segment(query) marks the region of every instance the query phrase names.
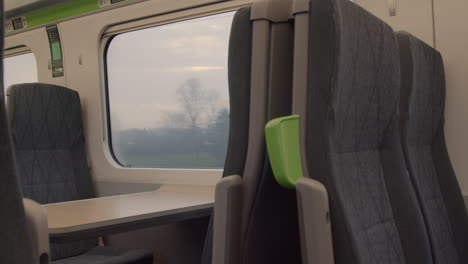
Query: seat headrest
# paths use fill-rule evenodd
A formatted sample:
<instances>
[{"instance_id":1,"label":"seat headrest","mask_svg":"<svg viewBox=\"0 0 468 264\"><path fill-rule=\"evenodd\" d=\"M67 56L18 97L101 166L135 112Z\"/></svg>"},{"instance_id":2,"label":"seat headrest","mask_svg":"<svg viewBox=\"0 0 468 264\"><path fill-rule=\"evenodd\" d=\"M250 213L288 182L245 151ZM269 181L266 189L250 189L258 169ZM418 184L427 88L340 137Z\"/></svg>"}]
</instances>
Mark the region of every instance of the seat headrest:
<instances>
[{"instance_id":1,"label":"seat headrest","mask_svg":"<svg viewBox=\"0 0 468 264\"><path fill-rule=\"evenodd\" d=\"M431 145L438 132L443 126L445 102L445 77L443 61L440 53L429 45L415 37L405 32L398 32L397 34L401 56L401 76L402 80L401 93L400 115L402 119L403 130L407 139L408 144L419 145Z\"/></svg>"},{"instance_id":2,"label":"seat headrest","mask_svg":"<svg viewBox=\"0 0 468 264\"><path fill-rule=\"evenodd\" d=\"M330 92L330 106L333 116L335 129L334 133L337 151L342 152L349 152L372 149L376 149L381 145L385 131L397 113L399 94L398 88L400 71L399 67L397 42L392 28L376 17L358 6L348 1L335 0L336 10L336 34L334 43L329 43L336 48L334 72L331 77L333 83Z\"/></svg>"},{"instance_id":3,"label":"seat headrest","mask_svg":"<svg viewBox=\"0 0 468 264\"><path fill-rule=\"evenodd\" d=\"M71 147L76 142L83 139L83 135L80 100L79 96L77 92L67 88L50 84L35 83L21 84L10 86L8 104L12 128L12 132L16 149L20 150L29 149L62 149Z\"/></svg>"}]
</instances>

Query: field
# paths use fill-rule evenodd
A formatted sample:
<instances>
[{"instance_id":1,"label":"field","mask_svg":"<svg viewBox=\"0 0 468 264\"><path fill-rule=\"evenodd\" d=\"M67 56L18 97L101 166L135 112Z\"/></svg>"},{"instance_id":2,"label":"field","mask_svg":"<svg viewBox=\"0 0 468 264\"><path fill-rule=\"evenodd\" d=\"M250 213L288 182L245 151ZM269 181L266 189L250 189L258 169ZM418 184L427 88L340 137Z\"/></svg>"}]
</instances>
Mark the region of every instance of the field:
<instances>
[{"instance_id":1,"label":"field","mask_svg":"<svg viewBox=\"0 0 468 264\"><path fill-rule=\"evenodd\" d=\"M198 153L178 153L168 154L146 153L136 153L129 155L128 153L123 157L117 157L122 163L133 164L127 167L146 168L171 168L178 169L176 168L203 169L222 169L224 166L224 156L220 157L215 157L212 153L204 152Z\"/></svg>"}]
</instances>

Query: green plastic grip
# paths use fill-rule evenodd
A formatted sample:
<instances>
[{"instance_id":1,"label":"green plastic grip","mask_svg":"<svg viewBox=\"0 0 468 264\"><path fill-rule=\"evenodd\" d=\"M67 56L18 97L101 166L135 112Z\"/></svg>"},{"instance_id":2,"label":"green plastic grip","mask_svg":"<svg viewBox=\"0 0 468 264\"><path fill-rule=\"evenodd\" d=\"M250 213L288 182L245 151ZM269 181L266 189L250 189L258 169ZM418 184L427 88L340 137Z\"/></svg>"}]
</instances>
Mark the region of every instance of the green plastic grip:
<instances>
[{"instance_id":1,"label":"green plastic grip","mask_svg":"<svg viewBox=\"0 0 468 264\"><path fill-rule=\"evenodd\" d=\"M276 181L282 186L289 189L294 189L298 180L303 177L303 174L301 158L299 134L299 127L300 115L293 115L274 119L268 122L265 129L266 142L270 161Z\"/></svg>"}]
</instances>

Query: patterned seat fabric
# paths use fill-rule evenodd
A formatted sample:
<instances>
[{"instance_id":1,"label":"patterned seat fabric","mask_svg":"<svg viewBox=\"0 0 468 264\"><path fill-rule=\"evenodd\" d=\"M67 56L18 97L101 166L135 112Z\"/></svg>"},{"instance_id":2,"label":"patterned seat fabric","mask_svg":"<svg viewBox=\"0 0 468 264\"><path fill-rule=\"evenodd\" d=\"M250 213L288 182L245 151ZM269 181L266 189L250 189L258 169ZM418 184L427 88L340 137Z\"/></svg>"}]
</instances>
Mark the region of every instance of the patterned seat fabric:
<instances>
[{"instance_id":1,"label":"patterned seat fabric","mask_svg":"<svg viewBox=\"0 0 468 264\"><path fill-rule=\"evenodd\" d=\"M396 37L391 27L349 0L311 0L310 32L309 83L307 100L306 131L306 159L310 177L322 182L328 190L330 204L335 260L339 264L367 263L392 264L432 263L430 248L421 212L405 168L403 155L399 141L398 109L400 82L399 56Z\"/></svg>"},{"instance_id":2,"label":"patterned seat fabric","mask_svg":"<svg viewBox=\"0 0 468 264\"><path fill-rule=\"evenodd\" d=\"M8 124L4 98L3 75L3 54L0 54L0 148L0 241L0 263L29 264L34 263L32 242L27 232L26 221L22 198L18 182L13 156L10 133ZM3 50L3 27L0 27L0 50ZM3 5L3 1L0 1L0 13L3 14ZM1 23L3 26L3 15L0 18Z\"/></svg>"},{"instance_id":3,"label":"patterned seat fabric","mask_svg":"<svg viewBox=\"0 0 468 264\"><path fill-rule=\"evenodd\" d=\"M248 142L249 122L250 88L251 58L252 27L250 19L250 8L240 8L233 19L230 38L228 60L228 75L229 87L230 109L230 132L228 146L224 168L223 176L238 175L242 175L244 170ZM211 218L206 237L202 259L202 264L212 264L213 223Z\"/></svg>"},{"instance_id":4,"label":"patterned seat fabric","mask_svg":"<svg viewBox=\"0 0 468 264\"><path fill-rule=\"evenodd\" d=\"M97 247L81 255L64 259L54 261L50 264L129 264L133 263L142 264L153 264L153 257L143 250L134 250L130 251L108 247Z\"/></svg>"},{"instance_id":5,"label":"patterned seat fabric","mask_svg":"<svg viewBox=\"0 0 468 264\"><path fill-rule=\"evenodd\" d=\"M282 23L272 23L269 34L271 48L280 46L284 48L281 53L275 51L271 52L269 67L270 72L268 89L262 99L266 101L267 105L258 102L253 102L251 95L260 97L263 92L251 91L252 60L256 54L252 54L253 44L253 23L251 19L251 8L243 8L238 10L233 20L230 38L229 57L229 83L231 114L230 133L228 151L223 175L241 175L243 182L243 203L241 225L241 235L240 262L244 264L279 263L300 263L300 241L299 236L295 192L283 188L276 183L268 159L262 137L252 138L248 131L264 130L265 120L248 120L256 115L250 116L251 111L258 110L265 114L265 119L271 119L290 114L291 110L292 59L293 41L293 24L288 22ZM211 263L210 254L204 254L203 264ZM252 106L257 108L253 110ZM260 142L259 146L255 145Z\"/></svg>"},{"instance_id":6,"label":"patterned seat fabric","mask_svg":"<svg viewBox=\"0 0 468 264\"><path fill-rule=\"evenodd\" d=\"M468 219L462 195L447 152L444 133L445 81L443 60L440 53L420 40L407 33L402 32L397 34L400 49L402 82L400 112L402 143L408 169L416 190L425 219L430 239L435 262L446 264L468 263L468 252L465 248L468 244Z\"/></svg>"},{"instance_id":7,"label":"patterned seat fabric","mask_svg":"<svg viewBox=\"0 0 468 264\"><path fill-rule=\"evenodd\" d=\"M63 87L48 84L32 83L10 86L8 93L9 97L8 106L19 174L24 196L42 204L52 203L91 198L95 197L84 150L84 141L82 124L80 98L77 92ZM97 246L97 238L64 244L51 244L51 256L52 260L64 258L81 254Z\"/></svg>"},{"instance_id":8,"label":"patterned seat fabric","mask_svg":"<svg viewBox=\"0 0 468 264\"><path fill-rule=\"evenodd\" d=\"M16 151L16 160L20 175L24 196L43 204L91 198L95 197L94 191L85 153L80 100L78 93L67 88L48 84L33 83L10 86L8 105L14 144ZM140 250L127 250L104 247L99 247L97 238L67 243L51 244L51 259L56 263L122 264L137 263L147 264L153 261L152 253Z\"/></svg>"}]
</instances>

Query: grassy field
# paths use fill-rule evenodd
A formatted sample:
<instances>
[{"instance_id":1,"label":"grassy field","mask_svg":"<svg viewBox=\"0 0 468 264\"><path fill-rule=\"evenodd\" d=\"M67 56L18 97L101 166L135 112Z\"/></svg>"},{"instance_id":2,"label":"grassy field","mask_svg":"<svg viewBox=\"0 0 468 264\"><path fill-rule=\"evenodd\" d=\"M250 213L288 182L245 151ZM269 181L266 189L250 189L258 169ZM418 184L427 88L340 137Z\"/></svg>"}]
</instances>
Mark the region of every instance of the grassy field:
<instances>
[{"instance_id":1,"label":"grassy field","mask_svg":"<svg viewBox=\"0 0 468 264\"><path fill-rule=\"evenodd\" d=\"M119 161L124 164L130 164L130 167L139 168L171 168L178 169L176 168L191 169L223 169L225 157L215 157L212 153L204 152L198 153L187 153L165 154L150 154L146 153L142 154L140 153L131 155L127 154L121 158L119 156Z\"/></svg>"}]
</instances>

